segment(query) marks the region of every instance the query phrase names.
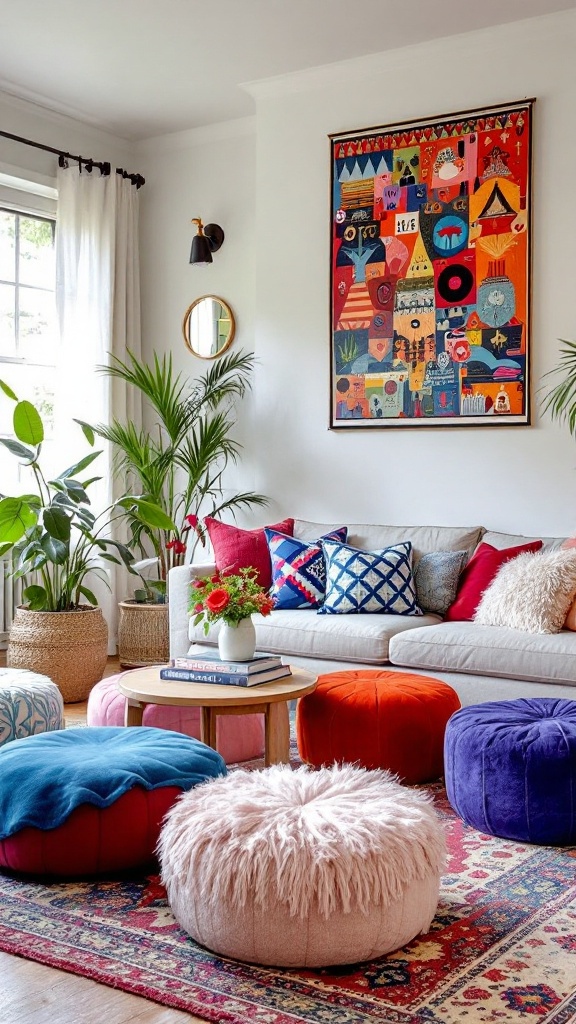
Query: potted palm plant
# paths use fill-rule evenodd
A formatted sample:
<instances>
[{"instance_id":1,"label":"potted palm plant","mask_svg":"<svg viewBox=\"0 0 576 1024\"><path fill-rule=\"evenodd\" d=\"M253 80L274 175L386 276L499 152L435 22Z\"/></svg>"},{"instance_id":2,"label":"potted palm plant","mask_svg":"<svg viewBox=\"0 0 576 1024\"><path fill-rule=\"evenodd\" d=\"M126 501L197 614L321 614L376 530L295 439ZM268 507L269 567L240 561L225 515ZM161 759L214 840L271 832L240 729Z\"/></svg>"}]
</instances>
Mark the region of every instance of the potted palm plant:
<instances>
[{"instance_id":1,"label":"potted palm plant","mask_svg":"<svg viewBox=\"0 0 576 1024\"><path fill-rule=\"evenodd\" d=\"M224 492L223 475L228 464L238 461L242 447L232 436L235 419L235 403L247 393L254 364L253 355L240 352L221 356L202 375L191 380L174 371L171 354L154 355L150 364L142 363L129 351L126 362L112 356L110 365L98 367L100 372L121 379L143 396L150 425L139 429L131 421L115 419L109 424L94 425L94 432L114 446L114 471L125 489L115 506L128 527L128 547L153 566L154 579L143 578L146 601L121 601L119 627L119 658L124 666L139 666L163 661L168 659L168 610L165 604L167 575L171 568L193 557L195 547L205 539L201 516L268 503L263 495L250 491L230 494Z\"/></svg>"},{"instance_id":2,"label":"potted palm plant","mask_svg":"<svg viewBox=\"0 0 576 1024\"><path fill-rule=\"evenodd\" d=\"M576 342L568 340L561 339L560 357L559 365L552 370L545 374L545 378L562 375L562 379L556 384L548 388L543 388L542 405L543 411L550 411L552 418L561 421L567 421L569 430L572 435L576 435Z\"/></svg>"},{"instance_id":3,"label":"potted palm plant","mask_svg":"<svg viewBox=\"0 0 576 1024\"><path fill-rule=\"evenodd\" d=\"M0 442L25 468L33 489L29 492L14 496L0 495L0 555L11 554L13 576L23 582L23 605L17 609L10 632L7 661L10 666L31 669L48 675L59 687L66 702L84 700L95 682L102 678L107 658L107 627L95 595L88 585L89 574L99 577L109 586L103 563L107 560L130 568L134 558L128 548L109 537L110 518L108 511L97 517L91 510L88 488L100 478L90 477L85 473L102 452L93 451L52 479L47 479L39 461L46 432L41 415L29 401L20 401L9 385L0 380L0 388L6 398L14 402L13 425L14 438L0 438ZM92 448L95 440L93 431L83 426L86 439Z\"/></svg>"}]
</instances>

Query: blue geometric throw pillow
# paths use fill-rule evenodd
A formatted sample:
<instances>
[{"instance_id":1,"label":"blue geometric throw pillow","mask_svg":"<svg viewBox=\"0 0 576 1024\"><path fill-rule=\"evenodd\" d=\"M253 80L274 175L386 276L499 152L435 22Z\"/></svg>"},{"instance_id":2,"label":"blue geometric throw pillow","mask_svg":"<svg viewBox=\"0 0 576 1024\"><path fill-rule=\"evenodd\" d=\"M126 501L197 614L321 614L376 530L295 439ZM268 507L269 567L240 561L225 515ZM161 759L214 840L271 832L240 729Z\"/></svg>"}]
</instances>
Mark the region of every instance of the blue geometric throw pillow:
<instances>
[{"instance_id":1,"label":"blue geometric throw pillow","mask_svg":"<svg viewBox=\"0 0 576 1024\"><path fill-rule=\"evenodd\" d=\"M347 527L343 527L314 542L306 542L270 529L265 529L270 553L272 570L272 587L270 592L276 609L316 608L321 604L324 598L326 582L326 572L324 554L322 548L322 540L331 539L339 542L347 540Z\"/></svg>"},{"instance_id":2,"label":"blue geometric throw pillow","mask_svg":"<svg viewBox=\"0 0 576 1024\"><path fill-rule=\"evenodd\" d=\"M367 551L324 539L323 546L326 562L326 593L324 602L318 614L383 613L405 615L423 615L417 601L412 572L412 542L403 542L379 551Z\"/></svg>"}]
</instances>

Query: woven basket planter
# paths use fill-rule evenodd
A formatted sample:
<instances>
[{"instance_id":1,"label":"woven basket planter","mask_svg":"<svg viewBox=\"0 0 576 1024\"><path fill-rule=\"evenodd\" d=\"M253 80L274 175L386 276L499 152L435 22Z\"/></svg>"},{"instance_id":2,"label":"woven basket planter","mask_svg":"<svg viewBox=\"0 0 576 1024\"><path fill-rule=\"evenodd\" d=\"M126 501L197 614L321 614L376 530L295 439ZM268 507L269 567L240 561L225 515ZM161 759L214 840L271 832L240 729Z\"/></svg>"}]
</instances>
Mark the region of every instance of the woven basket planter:
<instances>
[{"instance_id":1,"label":"woven basket planter","mask_svg":"<svg viewBox=\"0 0 576 1024\"><path fill-rule=\"evenodd\" d=\"M146 604L129 601L119 603L118 646L119 661L122 667L132 668L164 663L169 660L169 624L167 604Z\"/></svg>"},{"instance_id":2,"label":"woven basket planter","mask_svg":"<svg viewBox=\"0 0 576 1024\"><path fill-rule=\"evenodd\" d=\"M68 612L55 612L33 611L18 606L10 631L7 662L10 667L27 669L47 675L59 688L65 704L86 700L93 685L103 677L107 661L108 629L100 608L84 606L76 610Z\"/></svg>"}]
</instances>

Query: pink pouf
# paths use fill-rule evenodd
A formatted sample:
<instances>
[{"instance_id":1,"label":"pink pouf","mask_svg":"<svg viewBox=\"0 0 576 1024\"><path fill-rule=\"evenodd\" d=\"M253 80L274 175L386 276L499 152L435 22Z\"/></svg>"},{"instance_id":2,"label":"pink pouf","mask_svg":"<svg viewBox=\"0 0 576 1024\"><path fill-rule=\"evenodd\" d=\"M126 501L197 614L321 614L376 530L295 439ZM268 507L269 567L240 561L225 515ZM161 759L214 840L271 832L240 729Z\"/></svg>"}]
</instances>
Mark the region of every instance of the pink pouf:
<instances>
[{"instance_id":1,"label":"pink pouf","mask_svg":"<svg viewBox=\"0 0 576 1024\"><path fill-rule=\"evenodd\" d=\"M261 756L264 752L264 715L259 715L217 716L217 749L228 764L249 760ZM126 698L117 688L118 674L102 680L94 686L89 696L87 708L87 726L122 726L124 721ZM201 708L197 707L181 707L150 704L144 708L143 725L175 731L199 739Z\"/></svg>"}]
</instances>

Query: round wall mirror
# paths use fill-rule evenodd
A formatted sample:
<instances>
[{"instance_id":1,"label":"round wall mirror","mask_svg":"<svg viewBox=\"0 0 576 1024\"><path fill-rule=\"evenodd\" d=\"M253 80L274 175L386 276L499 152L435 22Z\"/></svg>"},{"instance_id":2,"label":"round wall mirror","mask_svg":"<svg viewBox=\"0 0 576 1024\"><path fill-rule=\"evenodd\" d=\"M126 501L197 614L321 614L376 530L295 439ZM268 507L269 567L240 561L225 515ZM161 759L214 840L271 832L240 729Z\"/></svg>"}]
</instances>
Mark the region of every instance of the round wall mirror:
<instances>
[{"instance_id":1,"label":"round wall mirror","mask_svg":"<svg viewBox=\"0 0 576 1024\"><path fill-rule=\"evenodd\" d=\"M209 295L198 298L190 305L185 314L183 322L183 333L187 345L194 355L207 359L214 358L222 354L232 343L235 332L235 321L230 306L219 297Z\"/></svg>"}]
</instances>

